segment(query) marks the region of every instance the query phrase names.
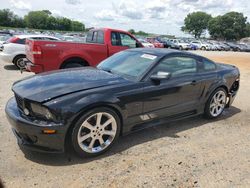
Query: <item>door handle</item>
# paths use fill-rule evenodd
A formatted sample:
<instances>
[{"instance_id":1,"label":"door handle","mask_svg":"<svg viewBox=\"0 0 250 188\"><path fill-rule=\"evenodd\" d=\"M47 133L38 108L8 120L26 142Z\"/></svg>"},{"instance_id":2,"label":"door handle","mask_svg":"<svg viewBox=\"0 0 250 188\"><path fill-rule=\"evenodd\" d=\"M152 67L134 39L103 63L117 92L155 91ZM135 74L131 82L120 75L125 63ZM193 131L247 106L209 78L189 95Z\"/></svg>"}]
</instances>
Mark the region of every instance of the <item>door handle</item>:
<instances>
[{"instance_id":1,"label":"door handle","mask_svg":"<svg viewBox=\"0 0 250 188\"><path fill-rule=\"evenodd\" d=\"M191 83L191 85L196 85L197 83L196 79L195 81L194 79Z\"/></svg>"}]
</instances>

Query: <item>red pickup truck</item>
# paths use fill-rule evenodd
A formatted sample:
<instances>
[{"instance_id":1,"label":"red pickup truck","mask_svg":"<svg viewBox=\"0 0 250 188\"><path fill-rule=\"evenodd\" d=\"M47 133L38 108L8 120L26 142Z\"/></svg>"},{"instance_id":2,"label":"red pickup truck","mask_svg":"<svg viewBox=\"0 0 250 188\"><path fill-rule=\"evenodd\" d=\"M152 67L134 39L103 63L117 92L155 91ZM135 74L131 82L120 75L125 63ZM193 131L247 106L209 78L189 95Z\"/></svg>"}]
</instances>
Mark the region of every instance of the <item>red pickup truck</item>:
<instances>
[{"instance_id":1,"label":"red pickup truck","mask_svg":"<svg viewBox=\"0 0 250 188\"><path fill-rule=\"evenodd\" d=\"M130 33L120 30L111 29L107 28L101 29L94 29L89 31L86 38L86 43L58 41L48 41L34 40L30 39L26 40L26 54L28 61L26 64L26 70L36 73L53 70L59 69L76 67L85 66L95 66L108 57L120 51L130 48L143 47L143 45L133 36Z\"/></svg>"}]
</instances>

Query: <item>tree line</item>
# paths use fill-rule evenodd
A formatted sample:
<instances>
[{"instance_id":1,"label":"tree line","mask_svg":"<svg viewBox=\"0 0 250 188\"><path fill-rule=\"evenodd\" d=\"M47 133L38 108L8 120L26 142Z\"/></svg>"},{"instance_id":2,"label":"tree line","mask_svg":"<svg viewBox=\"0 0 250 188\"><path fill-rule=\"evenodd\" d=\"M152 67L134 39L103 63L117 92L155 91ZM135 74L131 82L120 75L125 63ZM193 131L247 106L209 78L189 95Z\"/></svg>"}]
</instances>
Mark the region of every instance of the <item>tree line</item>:
<instances>
[{"instance_id":1,"label":"tree line","mask_svg":"<svg viewBox=\"0 0 250 188\"><path fill-rule=\"evenodd\" d=\"M128 32L134 35L146 36L150 35L149 34L143 31L139 31L137 32L133 29L129 29Z\"/></svg>"},{"instance_id":2,"label":"tree line","mask_svg":"<svg viewBox=\"0 0 250 188\"><path fill-rule=\"evenodd\" d=\"M4 10L0 10L0 26L9 27L21 28L40 29L52 30L73 31L85 31L85 26L82 22L72 20L64 17L54 17L50 11L48 10L35 11L31 11L26 15L24 17L20 17L16 15L11 11L8 9L2 9Z\"/></svg>"},{"instance_id":3,"label":"tree line","mask_svg":"<svg viewBox=\"0 0 250 188\"><path fill-rule=\"evenodd\" d=\"M207 30L212 38L214 39L229 40L238 40L245 37L249 37L250 35L250 24L247 20L247 16L246 18L242 13L236 12L229 12L223 15L221 15L214 17L207 13L198 11L199 12L195 12L188 14L184 20L184 26L181 27L182 31L186 32L192 35L196 38L200 38Z\"/></svg>"}]
</instances>

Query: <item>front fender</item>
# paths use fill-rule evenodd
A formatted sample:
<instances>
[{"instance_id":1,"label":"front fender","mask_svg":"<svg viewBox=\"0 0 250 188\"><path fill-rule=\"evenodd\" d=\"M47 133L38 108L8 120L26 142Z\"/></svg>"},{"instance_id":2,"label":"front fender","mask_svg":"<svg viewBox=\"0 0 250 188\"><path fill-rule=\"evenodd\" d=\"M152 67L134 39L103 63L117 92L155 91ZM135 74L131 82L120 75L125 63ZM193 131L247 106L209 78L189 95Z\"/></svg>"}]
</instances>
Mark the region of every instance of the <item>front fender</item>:
<instances>
[{"instance_id":1,"label":"front fender","mask_svg":"<svg viewBox=\"0 0 250 188\"><path fill-rule=\"evenodd\" d=\"M111 96L107 94L86 94L82 95L81 93L71 93L73 94L63 96L59 98L55 99L44 104L45 105L53 112L59 116L58 119L64 124L68 126L78 117L83 113L89 110L99 106L109 106L117 111L122 117L122 119L126 118L127 114L125 109L125 105L123 105L119 99L114 96Z\"/></svg>"}]
</instances>

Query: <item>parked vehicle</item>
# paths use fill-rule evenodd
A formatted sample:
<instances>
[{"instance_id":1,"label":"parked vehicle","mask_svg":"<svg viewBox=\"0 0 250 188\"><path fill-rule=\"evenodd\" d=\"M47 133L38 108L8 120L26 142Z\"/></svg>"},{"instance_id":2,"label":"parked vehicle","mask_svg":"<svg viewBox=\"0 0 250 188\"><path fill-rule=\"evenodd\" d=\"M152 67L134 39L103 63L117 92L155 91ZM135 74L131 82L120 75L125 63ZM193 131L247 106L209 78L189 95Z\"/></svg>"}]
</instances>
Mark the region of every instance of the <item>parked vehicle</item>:
<instances>
[{"instance_id":1,"label":"parked vehicle","mask_svg":"<svg viewBox=\"0 0 250 188\"><path fill-rule=\"evenodd\" d=\"M6 42L10 37L11 39L11 35L7 34L0 34L0 51L4 50L3 49L3 43Z\"/></svg>"},{"instance_id":2,"label":"parked vehicle","mask_svg":"<svg viewBox=\"0 0 250 188\"><path fill-rule=\"evenodd\" d=\"M90 66L95 66L103 60L112 55L120 51L130 48L143 47L143 46L136 38L126 31L125 31L106 28L102 29L94 29L88 32L86 40L86 43L71 42L59 41L49 41L27 40L26 45L26 50L27 58L30 62L26 63L26 70L36 73L53 70L60 69L77 67Z\"/></svg>"},{"instance_id":3,"label":"parked vehicle","mask_svg":"<svg viewBox=\"0 0 250 188\"><path fill-rule=\"evenodd\" d=\"M11 35L5 34L0 34L0 44L2 44L8 40L10 37L11 39Z\"/></svg>"},{"instance_id":4,"label":"parked vehicle","mask_svg":"<svg viewBox=\"0 0 250 188\"><path fill-rule=\"evenodd\" d=\"M166 43L168 47L169 48L174 49L178 49L179 51L180 47L176 44L174 43L169 40L167 41L166 42Z\"/></svg>"},{"instance_id":5,"label":"parked vehicle","mask_svg":"<svg viewBox=\"0 0 250 188\"><path fill-rule=\"evenodd\" d=\"M156 37L156 40L163 44L164 48L171 48L171 44L170 44L168 39L163 38L159 37Z\"/></svg>"},{"instance_id":6,"label":"parked vehicle","mask_svg":"<svg viewBox=\"0 0 250 188\"><path fill-rule=\"evenodd\" d=\"M191 48L189 43L185 42L184 40L178 39L170 39L170 41L174 43L178 46L179 46L179 49L182 50L187 50Z\"/></svg>"},{"instance_id":7,"label":"parked vehicle","mask_svg":"<svg viewBox=\"0 0 250 188\"><path fill-rule=\"evenodd\" d=\"M194 44L190 43L189 46L190 44L190 49L193 50L197 50L198 48L198 46Z\"/></svg>"},{"instance_id":8,"label":"parked vehicle","mask_svg":"<svg viewBox=\"0 0 250 188\"><path fill-rule=\"evenodd\" d=\"M208 45L208 49L211 51L217 51L215 50L220 51L222 50L221 46L216 43L210 41L205 43L209 44Z\"/></svg>"},{"instance_id":9,"label":"parked vehicle","mask_svg":"<svg viewBox=\"0 0 250 188\"><path fill-rule=\"evenodd\" d=\"M3 49L1 54L0 52L0 58L4 61L10 63L12 63L18 67L22 69L26 67L25 66L24 59L26 58L25 49L25 43L28 38L39 40L55 41L60 39L55 37L42 35L16 35L18 36L14 36L7 41L3 44Z\"/></svg>"},{"instance_id":10,"label":"parked vehicle","mask_svg":"<svg viewBox=\"0 0 250 188\"><path fill-rule=\"evenodd\" d=\"M238 45L240 49L240 51L245 52L250 52L250 46L245 44L238 44Z\"/></svg>"},{"instance_id":11,"label":"parked vehicle","mask_svg":"<svg viewBox=\"0 0 250 188\"><path fill-rule=\"evenodd\" d=\"M190 53L167 49L145 48L140 48L123 51L105 60L95 68L91 67L78 69L61 70L35 75L15 83L12 88L15 96L8 101L6 108L7 117L12 126L13 131L19 141L18 143L32 149L48 152L64 152L66 144L70 146L81 156L96 156L108 150L121 135L144 128L174 120L203 114L208 118L217 118L222 114L223 110L231 105L239 88L239 70L234 66L216 63L203 57Z\"/></svg>"},{"instance_id":12,"label":"parked vehicle","mask_svg":"<svg viewBox=\"0 0 250 188\"><path fill-rule=\"evenodd\" d=\"M230 47L221 42L215 41L212 42L217 45L218 45L221 50L224 51L229 51L230 49Z\"/></svg>"},{"instance_id":13,"label":"parked vehicle","mask_svg":"<svg viewBox=\"0 0 250 188\"><path fill-rule=\"evenodd\" d=\"M155 48L164 48L164 44L158 41L156 38L152 37L149 37L145 39L148 41L148 42L153 44Z\"/></svg>"},{"instance_id":14,"label":"parked vehicle","mask_svg":"<svg viewBox=\"0 0 250 188\"><path fill-rule=\"evenodd\" d=\"M139 43L140 41L142 45L147 48L154 48L154 45L150 43L143 39L138 39Z\"/></svg>"},{"instance_id":15,"label":"parked vehicle","mask_svg":"<svg viewBox=\"0 0 250 188\"><path fill-rule=\"evenodd\" d=\"M240 51L240 47L235 43L231 42L225 42L224 44L228 46L229 46L231 51Z\"/></svg>"},{"instance_id":16,"label":"parked vehicle","mask_svg":"<svg viewBox=\"0 0 250 188\"><path fill-rule=\"evenodd\" d=\"M206 50L211 50L211 48L210 44L206 43L207 42L197 41L192 41L191 44L193 44L197 46L199 48L197 49Z\"/></svg>"}]
</instances>

